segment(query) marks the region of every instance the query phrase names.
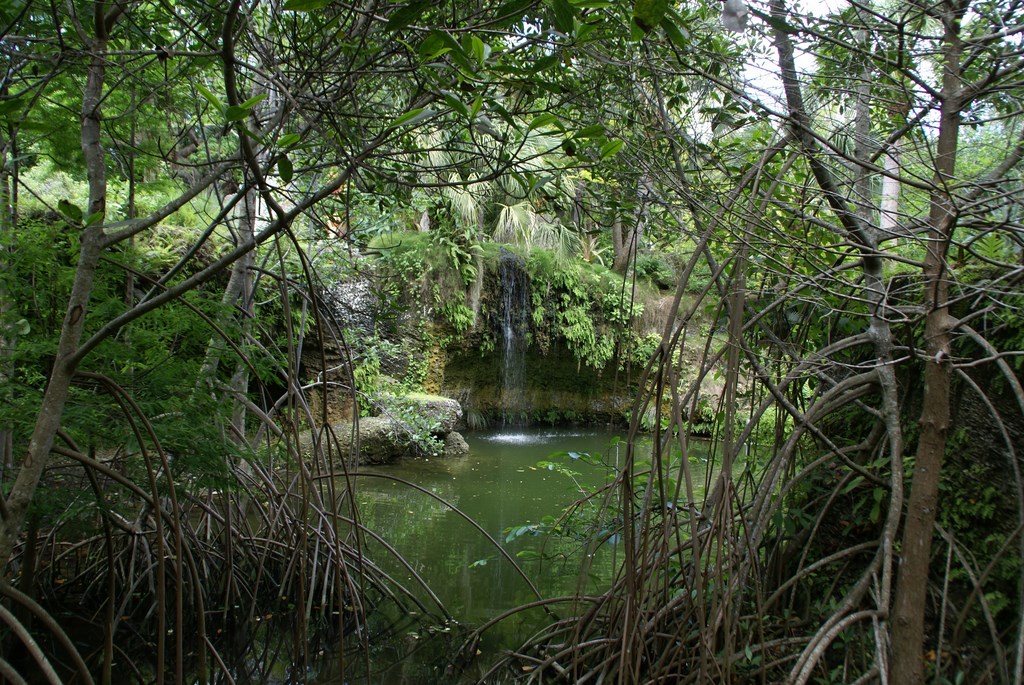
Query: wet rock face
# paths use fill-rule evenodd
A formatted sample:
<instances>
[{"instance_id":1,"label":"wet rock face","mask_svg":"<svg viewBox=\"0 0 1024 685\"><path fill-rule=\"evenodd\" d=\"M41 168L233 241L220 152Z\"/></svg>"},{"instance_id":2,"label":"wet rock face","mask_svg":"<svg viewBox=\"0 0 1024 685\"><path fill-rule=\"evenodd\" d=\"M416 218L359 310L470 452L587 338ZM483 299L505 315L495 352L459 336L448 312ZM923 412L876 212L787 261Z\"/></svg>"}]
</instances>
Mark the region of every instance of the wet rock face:
<instances>
[{"instance_id":1,"label":"wet rock face","mask_svg":"<svg viewBox=\"0 0 1024 685\"><path fill-rule=\"evenodd\" d=\"M481 417L490 425L513 425L577 423L590 424L621 423L628 417L632 402L634 378L611 367L600 372L581 365L566 349L553 348L546 355L530 350L523 357L522 386L514 398L506 391L502 371L503 359L498 354L482 355L474 351L459 351L450 355L445 366L442 393L461 398L464 411L471 414L470 419Z\"/></svg>"},{"instance_id":2,"label":"wet rock face","mask_svg":"<svg viewBox=\"0 0 1024 685\"><path fill-rule=\"evenodd\" d=\"M343 327L369 335L373 333L375 322L379 318L380 302L370 279L366 277L360 277L338 283L322 294L323 299L339 324Z\"/></svg>"}]
</instances>

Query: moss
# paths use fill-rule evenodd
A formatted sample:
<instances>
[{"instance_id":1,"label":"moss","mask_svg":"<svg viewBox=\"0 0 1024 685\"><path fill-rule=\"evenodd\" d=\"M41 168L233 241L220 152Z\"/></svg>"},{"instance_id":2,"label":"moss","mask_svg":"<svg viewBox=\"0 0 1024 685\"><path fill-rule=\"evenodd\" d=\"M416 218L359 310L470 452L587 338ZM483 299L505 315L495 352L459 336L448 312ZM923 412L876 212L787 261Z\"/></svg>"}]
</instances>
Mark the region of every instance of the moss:
<instances>
[{"instance_id":1,"label":"moss","mask_svg":"<svg viewBox=\"0 0 1024 685\"><path fill-rule=\"evenodd\" d=\"M446 401L451 398L442 395L423 392L412 392L404 396L411 400L419 402L429 402Z\"/></svg>"}]
</instances>

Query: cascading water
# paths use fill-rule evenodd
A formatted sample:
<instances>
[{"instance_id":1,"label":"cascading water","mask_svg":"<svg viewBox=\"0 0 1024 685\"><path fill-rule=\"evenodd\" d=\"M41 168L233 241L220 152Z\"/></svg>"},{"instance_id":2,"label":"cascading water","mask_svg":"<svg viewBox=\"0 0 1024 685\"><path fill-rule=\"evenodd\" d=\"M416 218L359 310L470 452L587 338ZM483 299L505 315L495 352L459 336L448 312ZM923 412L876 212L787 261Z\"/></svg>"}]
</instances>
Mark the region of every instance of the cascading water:
<instances>
[{"instance_id":1,"label":"cascading water","mask_svg":"<svg viewBox=\"0 0 1024 685\"><path fill-rule=\"evenodd\" d=\"M498 274L501 297L500 321L503 353L501 402L504 425L524 424L528 410L524 390L524 371L526 350L528 342L530 297L529 292L529 282L523 258L503 248L499 256Z\"/></svg>"}]
</instances>

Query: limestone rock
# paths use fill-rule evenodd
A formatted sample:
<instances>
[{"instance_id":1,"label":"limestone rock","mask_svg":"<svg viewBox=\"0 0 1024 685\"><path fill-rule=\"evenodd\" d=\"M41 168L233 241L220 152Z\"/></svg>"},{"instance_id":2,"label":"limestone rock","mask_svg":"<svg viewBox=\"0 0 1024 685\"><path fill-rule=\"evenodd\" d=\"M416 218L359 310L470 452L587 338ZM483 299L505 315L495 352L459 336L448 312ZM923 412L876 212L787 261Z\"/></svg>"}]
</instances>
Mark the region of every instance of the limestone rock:
<instances>
[{"instance_id":1,"label":"limestone rock","mask_svg":"<svg viewBox=\"0 0 1024 685\"><path fill-rule=\"evenodd\" d=\"M381 417L367 417L359 419L359 464L384 464L392 462L406 454L410 448L395 438L399 433L391 418ZM343 453L348 453L351 448L353 433L351 423L340 422L334 425L334 432L338 439Z\"/></svg>"},{"instance_id":2,"label":"limestone rock","mask_svg":"<svg viewBox=\"0 0 1024 685\"><path fill-rule=\"evenodd\" d=\"M462 435L458 432L452 431L445 436L444 447L444 457L463 457L469 454L470 449L468 444Z\"/></svg>"},{"instance_id":3,"label":"limestone rock","mask_svg":"<svg viewBox=\"0 0 1024 685\"><path fill-rule=\"evenodd\" d=\"M437 423L433 433L439 436L445 435L464 426L462 407L458 401L454 399L437 395L417 394L411 394L406 397L417 404L424 416Z\"/></svg>"}]
</instances>

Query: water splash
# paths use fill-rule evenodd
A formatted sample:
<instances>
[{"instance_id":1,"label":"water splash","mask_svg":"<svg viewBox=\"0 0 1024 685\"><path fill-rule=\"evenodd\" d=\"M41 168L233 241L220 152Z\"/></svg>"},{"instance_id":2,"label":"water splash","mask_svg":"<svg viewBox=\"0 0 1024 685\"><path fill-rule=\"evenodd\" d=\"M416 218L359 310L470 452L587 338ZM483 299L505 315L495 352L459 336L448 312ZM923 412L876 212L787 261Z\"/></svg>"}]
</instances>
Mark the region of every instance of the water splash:
<instances>
[{"instance_id":1,"label":"water splash","mask_svg":"<svg viewBox=\"0 0 1024 685\"><path fill-rule=\"evenodd\" d=\"M564 441L568 439L581 438L593 435L595 431L546 431L530 430L526 432L500 432L488 435L477 436L479 440L494 443L522 445L540 445Z\"/></svg>"},{"instance_id":2,"label":"water splash","mask_svg":"<svg viewBox=\"0 0 1024 685\"><path fill-rule=\"evenodd\" d=\"M503 248L500 253L498 271L501 300L500 324L502 341L501 401L503 425L522 425L529 410L524 393L524 371L529 329L529 281L523 258Z\"/></svg>"}]
</instances>

